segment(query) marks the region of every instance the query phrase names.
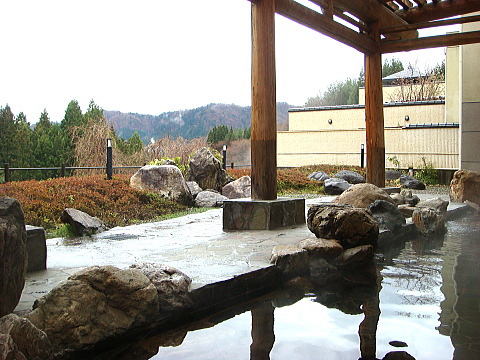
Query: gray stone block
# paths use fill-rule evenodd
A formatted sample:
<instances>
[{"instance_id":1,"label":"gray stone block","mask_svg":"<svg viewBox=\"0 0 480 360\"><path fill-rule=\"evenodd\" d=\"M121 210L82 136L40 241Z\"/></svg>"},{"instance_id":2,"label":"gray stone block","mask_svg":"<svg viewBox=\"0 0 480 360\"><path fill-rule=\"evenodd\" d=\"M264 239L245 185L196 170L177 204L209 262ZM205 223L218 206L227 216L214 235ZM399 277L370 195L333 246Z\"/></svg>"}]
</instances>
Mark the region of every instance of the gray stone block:
<instances>
[{"instance_id":1,"label":"gray stone block","mask_svg":"<svg viewBox=\"0 0 480 360\"><path fill-rule=\"evenodd\" d=\"M44 228L26 225L27 239L27 249L28 259L27 272L37 271L41 270L45 270L47 267L46 260L47 262L47 254L46 237Z\"/></svg>"},{"instance_id":2,"label":"gray stone block","mask_svg":"<svg viewBox=\"0 0 480 360\"><path fill-rule=\"evenodd\" d=\"M239 199L225 200L223 214L223 229L228 230L270 230L286 226L305 225L305 199L299 199L281 198L274 200L254 200L249 198Z\"/></svg>"}]
</instances>

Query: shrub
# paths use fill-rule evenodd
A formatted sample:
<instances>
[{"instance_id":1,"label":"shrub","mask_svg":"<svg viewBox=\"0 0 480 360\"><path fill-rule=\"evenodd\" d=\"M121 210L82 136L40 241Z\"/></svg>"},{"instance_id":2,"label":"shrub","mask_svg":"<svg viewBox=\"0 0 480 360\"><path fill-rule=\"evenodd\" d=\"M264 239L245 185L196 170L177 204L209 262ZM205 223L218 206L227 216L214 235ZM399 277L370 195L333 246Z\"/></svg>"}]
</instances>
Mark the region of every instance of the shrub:
<instances>
[{"instance_id":1,"label":"shrub","mask_svg":"<svg viewBox=\"0 0 480 360\"><path fill-rule=\"evenodd\" d=\"M33 180L0 184L0 196L9 196L15 198L21 203L25 216L26 224L41 226L47 229L57 228L61 225L60 216L64 209L71 207L87 213L102 220L110 227L128 225L136 222L154 219L167 214L188 209L187 207L156 195L134 189L129 186L129 175L115 175L112 180L106 180L103 175L91 175L93 176L61 178L41 181Z\"/></svg>"},{"instance_id":2,"label":"shrub","mask_svg":"<svg viewBox=\"0 0 480 360\"><path fill-rule=\"evenodd\" d=\"M427 185L434 185L438 184L438 172L431 162L427 164L425 157L422 157L422 161L423 163L420 169L416 171L415 175L417 179L421 181Z\"/></svg>"}]
</instances>

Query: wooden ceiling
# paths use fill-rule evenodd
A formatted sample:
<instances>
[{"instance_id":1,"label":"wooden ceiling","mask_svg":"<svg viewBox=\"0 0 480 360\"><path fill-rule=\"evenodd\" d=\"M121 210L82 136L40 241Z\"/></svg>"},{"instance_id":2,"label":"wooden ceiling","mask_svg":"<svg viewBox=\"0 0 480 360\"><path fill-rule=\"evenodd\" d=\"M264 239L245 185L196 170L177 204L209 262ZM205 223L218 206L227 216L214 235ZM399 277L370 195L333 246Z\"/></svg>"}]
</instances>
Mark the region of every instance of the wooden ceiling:
<instances>
[{"instance_id":1,"label":"wooden ceiling","mask_svg":"<svg viewBox=\"0 0 480 360\"><path fill-rule=\"evenodd\" d=\"M427 37L418 37L418 29L480 21L480 15L470 15L480 10L480 0L350 0L275 0L276 12L281 15L350 46L368 55L375 52L388 53L435 47L480 43L480 31L476 31ZM254 2L259 0L249 0Z\"/></svg>"}]
</instances>

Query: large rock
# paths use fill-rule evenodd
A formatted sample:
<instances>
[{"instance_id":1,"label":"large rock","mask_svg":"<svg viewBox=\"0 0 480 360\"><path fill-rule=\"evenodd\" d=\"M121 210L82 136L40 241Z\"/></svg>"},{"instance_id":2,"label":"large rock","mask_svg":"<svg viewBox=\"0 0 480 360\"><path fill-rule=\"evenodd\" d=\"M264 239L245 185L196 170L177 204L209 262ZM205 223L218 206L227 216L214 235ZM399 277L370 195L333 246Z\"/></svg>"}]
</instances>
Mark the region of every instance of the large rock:
<instances>
[{"instance_id":1,"label":"large rock","mask_svg":"<svg viewBox=\"0 0 480 360\"><path fill-rule=\"evenodd\" d=\"M396 231L402 228L402 227L406 222L404 215L398 210L397 206L388 201L382 200L377 200L369 205L368 208L379 225L379 229L384 229L392 231Z\"/></svg>"},{"instance_id":2,"label":"large rock","mask_svg":"<svg viewBox=\"0 0 480 360\"><path fill-rule=\"evenodd\" d=\"M450 197L451 201L458 202L463 202L467 200L476 204L480 204L480 173L472 171L463 170L456 171L450 184Z\"/></svg>"},{"instance_id":3,"label":"large rock","mask_svg":"<svg viewBox=\"0 0 480 360\"><path fill-rule=\"evenodd\" d=\"M391 181L393 181L399 179L401 175L403 175L404 174L400 171L396 170L386 170L385 173L385 179Z\"/></svg>"},{"instance_id":4,"label":"large rock","mask_svg":"<svg viewBox=\"0 0 480 360\"><path fill-rule=\"evenodd\" d=\"M230 199L247 198L251 198L251 178L248 176L243 176L236 180L225 185L222 190L222 195L223 195Z\"/></svg>"},{"instance_id":5,"label":"large rock","mask_svg":"<svg viewBox=\"0 0 480 360\"><path fill-rule=\"evenodd\" d=\"M195 199L195 206L200 207L220 207L223 205L223 201L228 199L227 197L213 191L206 190L199 193Z\"/></svg>"},{"instance_id":6,"label":"large rock","mask_svg":"<svg viewBox=\"0 0 480 360\"><path fill-rule=\"evenodd\" d=\"M61 221L66 224L70 224L74 229L77 235L82 236L90 236L97 233L107 230L108 228L100 219L91 216L84 212L71 208L67 208L62 212L61 217Z\"/></svg>"},{"instance_id":7,"label":"large rock","mask_svg":"<svg viewBox=\"0 0 480 360\"><path fill-rule=\"evenodd\" d=\"M188 293L192 280L187 275L175 268L166 265L150 263L141 263L130 266L130 268L137 269L147 276L147 277L157 289L160 307L160 312L169 311L181 308L186 308L192 306L192 301L188 295Z\"/></svg>"},{"instance_id":8,"label":"large rock","mask_svg":"<svg viewBox=\"0 0 480 360\"><path fill-rule=\"evenodd\" d=\"M421 201L417 203L416 207L419 208L429 208L434 210L438 212L442 215L445 216L446 214L449 201L444 200L439 197L435 198L432 198Z\"/></svg>"},{"instance_id":9,"label":"large rock","mask_svg":"<svg viewBox=\"0 0 480 360\"><path fill-rule=\"evenodd\" d=\"M337 195L341 194L351 186L346 180L335 178L329 178L324 181L324 190L326 194L331 195Z\"/></svg>"},{"instance_id":10,"label":"large rock","mask_svg":"<svg viewBox=\"0 0 480 360\"><path fill-rule=\"evenodd\" d=\"M88 348L106 338L124 333L128 330L154 320L158 314L159 304L157 290L148 278L138 269L128 269L122 270L112 266L95 266L83 270L71 276L34 303L34 310L26 316L36 327L44 331L48 336L54 347L58 349L77 349Z\"/></svg>"},{"instance_id":11,"label":"large rock","mask_svg":"<svg viewBox=\"0 0 480 360\"><path fill-rule=\"evenodd\" d=\"M338 241L333 239L312 238L308 238L299 242L298 246L303 249L307 250L310 258L322 258L327 260L331 260L337 257L343 252L343 248Z\"/></svg>"},{"instance_id":12,"label":"large rock","mask_svg":"<svg viewBox=\"0 0 480 360\"><path fill-rule=\"evenodd\" d=\"M349 170L341 170L332 177L337 178L345 180L349 183L352 184L356 184L365 183L365 179L363 176L356 172Z\"/></svg>"},{"instance_id":13,"label":"large rock","mask_svg":"<svg viewBox=\"0 0 480 360\"><path fill-rule=\"evenodd\" d=\"M408 205L409 204L400 204L402 205L398 205L398 209L403 215L406 218L412 217L413 213L416 209L416 207Z\"/></svg>"},{"instance_id":14,"label":"large rock","mask_svg":"<svg viewBox=\"0 0 480 360\"><path fill-rule=\"evenodd\" d=\"M5 348L0 345L0 359L17 359L40 360L49 360L53 358L53 348L46 334L42 331L34 326L29 320L20 317L14 314L10 314L0 318L0 336L3 335L4 339L0 338L0 342ZM5 349L8 346L9 350Z\"/></svg>"},{"instance_id":15,"label":"large rock","mask_svg":"<svg viewBox=\"0 0 480 360\"><path fill-rule=\"evenodd\" d=\"M383 200L395 204L394 200L383 190L376 186L372 184L357 184L352 186L347 190L331 202L341 204L345 204L360 208L365 208L377 200Z\"/></svg>"},{"instance_id":16,"label":"large rock","mask_svg":"<svg viewBox=\"0 0 480 360\"><path fill-rule=\"evenodd\" d=\"M0 316L6 315L14 310L18 303L24 286L27 267L27 248L26 250L27 236L25 226L24 214L18 201L10 197L0 197Z\"/></svg>"},{"instance_id":17,"label":"large rock","mask_svg":"<svg viewBox=\"0 0 480 360\"><path fill-rule=\"evenodd\" d=\"M202 190L198 184L194 181L186 181L186 184L190 192L193 199L193 201L196 197Z\"/></svg>"},{"instance_id":18,"label":"large rock","mask_svg":"<svg viewBox=\"0 0 480 360\"><path fill-rule=\"evenodd\" d=\"M187 205L191 203L192 197L185 180L179 168L173 165L163 165L159 166L153 165L148 165L139 169L130 179L130 186L136 189L155 193L181 203L187 204Z\"/></svg>"},{"instance_id":19,"label":"large rock","mask_svg":"<svg viewBox=\"0 0 480 360\"><path fill-rule=\"evenodd\" d=\"M445 223L445 217L438 212L430 208L417 208L412 215L412 220L418 230L422 235L429 236L434 236L441 235L445 234L446 230Z\"/></svg>"},{"instance_id":20,"label":"large rock","mask_svg":"<svg viewBox=\"0 0 480 360\"><path fill-rule=\"evenodd\" d=\"M394 201L397 206L405 204L405 201L403 196L399 193L392 193L394 194L390 194L390 196Z\"/></svg>"},{"instance_id":21,"label":"large rock","mask_svg":"<svg viewBox=\"0 0 480 360\"><path fill-rule=\"evenodd\" d=\"M402 196L403 200L402 204L407 204L410 206L414 207L420 200L418 196L413 194L411 189L402 189L400 192L400 196Z\"/></svg>"},{"instance_id":22,"label":"large rock","mask_svg":"<svg viewBox=\"0 0 480 360\"><path fill-rule=\"evenodd\" d=\"M320 181L318 182L323 182L328 179L330 179L330 176L324 172L322 171L317 171L312 173L307 177L311 180Z\"/></svg>"},{"instance_id":23,"label":"large rock","mask_svg":"<svg viewBox=\"0 0 480 360\"><path fill-rule=\"evenodd\" d=\"M400 182L401 186L408 189L423 190L425 189L425 185L422 181L418 180L411 176L407 175L401 175L400 178Z\"/></svg>"},{"instance_id":24,"label":"large rock","mask_svg":"<svg viewBox=\"0 0 480 360\"><path fill-rule=\"evenodd\" d=\"M340 244L345 248L350 248L362 245L372 245L376 248L379 230L377 223L368 210L340 204L319 204L311 207L308 211L308 215L307 224L309 229L319 238L339 240Z\"/></svg>"},{"instance_id":25,"label":"large rock","mask_svg":"<svg viewBox=\"0 0 480 360\"><path fill-rule=\"evenodd\" d=\"M285 274L289 276L298 275L304 275L308 270L308 255L307 251L291 245L277 245L272 249L272 253L270 259L270 263L275 264L276 267Z\"/></svg>"},{"instance_id":26,"label":"large rock","mask_svg":"<svg viewBox=\"0 0 480 360\"><path fill-rule=\"evenodd\" d=\"M364 265L372 262L374 257L374 250L373 246L369 245L362 245L356 247L345 250L342 254L335 259L335 265L339 267L352 267Z\"/></svg>"},{"instance_id":27,"label":"large rock","mask_svg":"<svg viewBox=\"0 0 480 360\"><path fill-rule=\"evenodd\" d=\"M189 163L189 176L188 180L192 181L196 181L203 190L212 189L221 192L222 188L230 181L230 179L219 160L215 158L209 149L205 147L203 147L192 156Z\"/></svg>"}]
</instances>

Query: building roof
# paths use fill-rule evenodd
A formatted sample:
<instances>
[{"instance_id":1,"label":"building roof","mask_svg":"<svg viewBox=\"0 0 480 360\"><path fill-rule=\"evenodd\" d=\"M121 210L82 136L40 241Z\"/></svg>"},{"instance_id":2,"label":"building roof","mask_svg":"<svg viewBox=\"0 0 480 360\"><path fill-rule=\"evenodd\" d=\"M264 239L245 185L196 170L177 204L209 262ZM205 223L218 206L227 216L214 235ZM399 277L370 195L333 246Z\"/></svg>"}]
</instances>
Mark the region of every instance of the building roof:
<instances>
[{"instance_id":1,"label":"building roof","mask_svg":"<svg viewBox=\"0 0 480 360\"><path fill-rule=\"evenodd\" d=\"M428 74L417 69L405 69L403 70L398 72L387 76L382 78L383 81L393 81L401 79L409 79L423 77L428 76Z\"/></svg>"}]
</instances>

